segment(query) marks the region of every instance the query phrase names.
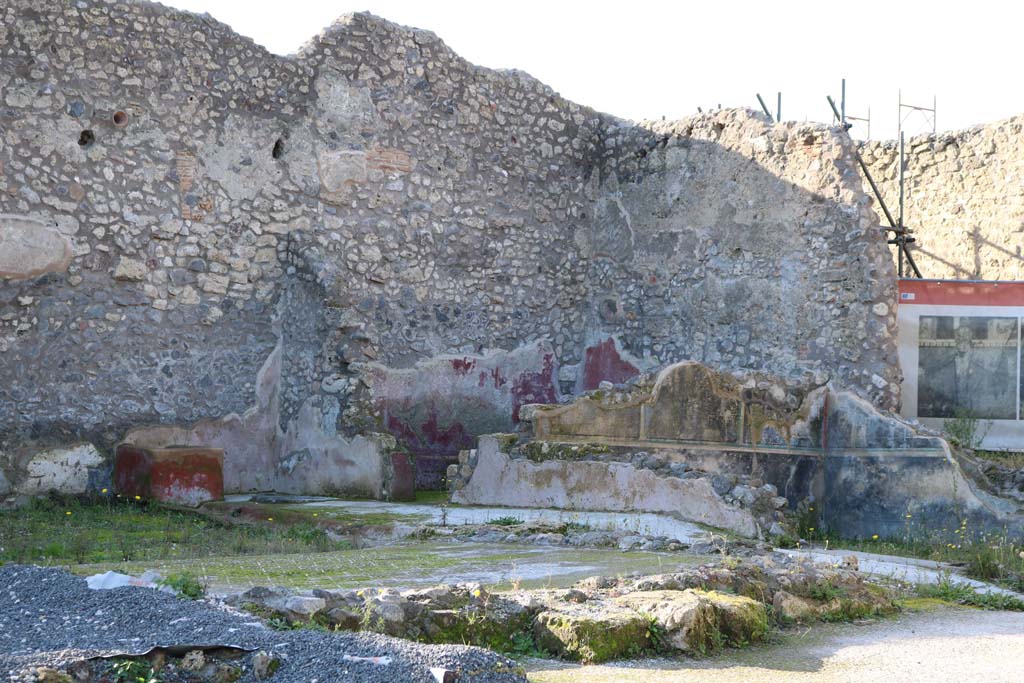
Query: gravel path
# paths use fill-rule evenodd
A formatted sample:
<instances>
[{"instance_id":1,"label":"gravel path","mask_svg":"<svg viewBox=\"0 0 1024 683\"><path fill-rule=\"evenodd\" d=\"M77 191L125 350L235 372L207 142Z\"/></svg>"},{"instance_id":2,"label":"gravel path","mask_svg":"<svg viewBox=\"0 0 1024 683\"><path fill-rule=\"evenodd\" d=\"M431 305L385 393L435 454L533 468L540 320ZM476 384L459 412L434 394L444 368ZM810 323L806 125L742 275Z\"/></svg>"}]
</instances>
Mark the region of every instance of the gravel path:
<instances>
[{"instance_id":1,"label":"gravel path","mask_svg":"<svg viewBox=\"0 0 1024 683\"><path fill-rule=\"evenodd\" d=\"M457 671L459 683L526 683L513 661L480 648L449 645L424 645L373 634L327 633L312 631L275 631L261 625L256 619L207 602L183 600L151 589L131 587L108 590L90 590L84 580L57 569L10 565L0 568L0 584L4 591L0 613L0 675L12 681L35 680L34 667L45 666L61 668L81 659L123 653L143 654L154 647L195 646L229 646L270 652L282 660L282 666L272 678L273 683L382 682L436 683L431 666ZM390 665L344 660L345 655L360 657L391 657ZM242 681L254 681L253 673L247 668Z\"/></svg>"}]
</instances>

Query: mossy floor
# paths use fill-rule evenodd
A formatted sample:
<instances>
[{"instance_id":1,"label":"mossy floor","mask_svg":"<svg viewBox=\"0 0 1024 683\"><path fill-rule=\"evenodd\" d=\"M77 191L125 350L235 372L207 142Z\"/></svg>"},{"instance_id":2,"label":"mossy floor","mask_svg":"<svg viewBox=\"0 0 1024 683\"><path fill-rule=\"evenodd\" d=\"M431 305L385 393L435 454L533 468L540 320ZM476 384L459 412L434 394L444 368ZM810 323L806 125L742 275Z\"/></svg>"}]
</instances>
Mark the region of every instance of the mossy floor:
<instances>
[{"instance_id":1,"label":"mossy floor","mask_svg":"<svg viewBox=\"0 0 1024 683\"><path fill-rule=\"evenodd\" d=\"M349 514L343 507L313 508L285 504L271 505L247 504L256 514L232 518L227 507L214 516L164 508L139 502L100 497L95 500L40 500L26 508L0 512L0 561L65 566L82 575L111 570L137 574L149 568L168 573L190 572L216 592L262 585L283 585L298 588L336 588L374 586L417 586L448 582L479 582L495 588L564 586L590 574L621 575L632 572L659 573L707 559L678 553L626 552L615 550L467 543L439 539L355 549L347 542L333 540L323 527L415 524L421 521L415 514Z\"/></svg>"},{"instance_id":2,"label":"mossy floor","mask_svg":"<svg viewBox=\"0 0 1024 683\"><path fill-rule=\"evenodd\" d=\"M253 521L264 522L287 522L292 523L303 521L313 524L328 523L332 528L359 527L369 526L414 525L424 524L430 521L429 515L379 512L354 511L345 507L314 506L309 504L291 503L269 503L247 502L243 504L226 502L204 504L204 509L211 512L229 513L234 509L244 509L247 517Z\"/></svg>"},{"instance_id":3,"label":"mossy floor","mask_svg":"<svg viewBox=\"0 0 1024 683\"><path fill-rule=\"evenodd\" d=\"M112 569L127 573L138 573L147 569L155 569L164 573L190 572L216 592L242 589L256 585L278 585L296 588L345 588L375 586L415 587L442 583L479 582L495 590L567 586L583 577L599 574L614 576L635 572L656 573L670 571L682 565L699 563L707 558L676 553L627 552L607 549L575 549L433 541L424 541L377 547L324 552L232 557L216 557L158 562L103 563L71 567L76 573L89 574Z\"/></svg>"}]
</instances>

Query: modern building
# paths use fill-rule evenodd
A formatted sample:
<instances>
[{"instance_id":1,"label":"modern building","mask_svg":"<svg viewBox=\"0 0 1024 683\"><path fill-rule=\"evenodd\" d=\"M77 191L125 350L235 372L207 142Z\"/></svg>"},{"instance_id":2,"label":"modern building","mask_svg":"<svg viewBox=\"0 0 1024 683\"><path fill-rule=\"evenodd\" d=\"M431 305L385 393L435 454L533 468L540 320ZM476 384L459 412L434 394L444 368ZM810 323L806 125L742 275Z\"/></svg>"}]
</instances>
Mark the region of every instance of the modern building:
<instances>
[{"instance_id":1,"label":"modern building","mask_svg":"<svg viewBox=\"0 0 1024 683\"><path fill-rule=\"evenodd\" d=\"M1024 282L966 281L907 279L899 282L898 335L899 360L903 371L902 416L919 420L924 425L941 430L948 427L947 421L959 419L960 425L974 426L981 448L1024 450L1024 425L1021 402L1021 327L1024 316Z\"/></svg>"}]
</instances>

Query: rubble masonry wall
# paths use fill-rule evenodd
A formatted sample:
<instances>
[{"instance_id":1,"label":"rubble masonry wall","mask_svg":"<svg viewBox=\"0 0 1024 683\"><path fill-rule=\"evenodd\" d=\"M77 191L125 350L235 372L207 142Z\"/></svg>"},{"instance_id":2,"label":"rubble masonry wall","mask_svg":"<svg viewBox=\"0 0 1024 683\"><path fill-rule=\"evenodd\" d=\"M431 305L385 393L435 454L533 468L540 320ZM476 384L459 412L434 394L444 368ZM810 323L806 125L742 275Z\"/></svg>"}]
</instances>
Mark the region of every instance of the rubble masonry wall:
<instances>
[{"instance_id":1,"label":"rubble masonry wall","mask_svg":"<svg viewBox=\"0 0 1024 683\"><path fill-rule=\"evenodd\" d=\"M0 440L0 488L17 488L35 454L47 447L89 442L105 454L132 429L224 445L227 490L304 486L286 476L365 452L361 435L388 431L437 471L478 434L513 427L521 404L544 401L680 359L842 383L887 408L898 402L891 263L871 223L845 137L826 127L770 123L748 111L725 111L671 124L634 126L567 101L524 73L477 68L451 52L436 36L361 14L345 16L290 57L275 56L214 20L145 2L13 0L0 9Z\"/></svg>"}]
</instances>

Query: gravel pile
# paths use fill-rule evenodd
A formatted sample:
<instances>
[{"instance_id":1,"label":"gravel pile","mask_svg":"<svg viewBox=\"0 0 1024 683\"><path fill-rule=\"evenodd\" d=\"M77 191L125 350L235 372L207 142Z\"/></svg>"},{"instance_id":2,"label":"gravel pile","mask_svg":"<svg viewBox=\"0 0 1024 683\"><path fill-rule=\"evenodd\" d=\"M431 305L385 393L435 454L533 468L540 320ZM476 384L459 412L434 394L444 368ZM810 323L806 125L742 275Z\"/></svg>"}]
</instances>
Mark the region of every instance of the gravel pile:
<instances>
[{"instance_id":1,"label":"gravel pile","mask_svg":"<svg viewBox=\"0 0 1024 683\"><path fill-rule=\"evenodd\" d=\"M456 671L458 683L526 683L515 662L480 648L450 645L425 645L374 634L338 632L278 631L267 628L253 617L210 602L184 600L147 588L128 587L109 590L90 590L83 579L58 569L11 565L0 567L0 585L4 593L0 607L0 676L12 681L35 680L35 668L43 666L63 669L82 659L127 653L141 655L154 648L227 646L270 653L282 663L270 680L276 683L348 682L437 683L431 667ZM345 659L349 657L388 657L391 663L379 664ZM256 681L252 668L246 664L241 681Z\"/></svg>"}]
</instances>

